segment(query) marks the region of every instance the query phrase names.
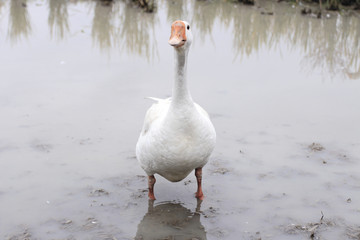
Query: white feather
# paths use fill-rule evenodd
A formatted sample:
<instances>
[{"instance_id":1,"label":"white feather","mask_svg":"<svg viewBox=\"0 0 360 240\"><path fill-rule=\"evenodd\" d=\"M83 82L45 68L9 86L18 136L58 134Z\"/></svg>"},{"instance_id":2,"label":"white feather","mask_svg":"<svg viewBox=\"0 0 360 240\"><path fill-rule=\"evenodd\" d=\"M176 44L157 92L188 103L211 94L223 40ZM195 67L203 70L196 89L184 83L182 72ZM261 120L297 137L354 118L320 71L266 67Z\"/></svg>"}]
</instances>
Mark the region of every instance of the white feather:
<instances>
[{"instance_id":1,"label":"white feather","mask_svg":"<svg viewBox=\"0 0 360 240\"><path fill-rule=\"evenodd\" d=\"M185 178L193 169L203 167L207 162L209 157L215 146L216 138L215 130L206 111L193 101L187 89L186 80L186 62L187 54L191 41L191 32L187 30L187 41L182 48L175 48L176 64L175 82L173 92L173 98L164 99L152 98L148 98L157 101L148 110L146 114L142 130L136 146L136 152L137 158L145 172L150 176L156 173L164 177L170 181L179 181Z\"/></svg>"}]
</instances>

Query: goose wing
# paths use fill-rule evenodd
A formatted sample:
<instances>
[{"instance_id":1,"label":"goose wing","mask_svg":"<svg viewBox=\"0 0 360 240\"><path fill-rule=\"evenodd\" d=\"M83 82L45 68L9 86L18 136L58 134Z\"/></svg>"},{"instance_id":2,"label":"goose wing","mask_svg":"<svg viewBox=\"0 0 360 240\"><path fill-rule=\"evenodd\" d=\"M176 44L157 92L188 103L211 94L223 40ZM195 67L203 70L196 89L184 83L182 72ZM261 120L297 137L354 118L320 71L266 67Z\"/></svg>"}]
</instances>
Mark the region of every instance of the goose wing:
<instances>
[{"instance_id":1,"label":"goose wing","mask_svg":"<svg viewBox=\"0 0 360 240\"><path fill-rule=\"evenodd\" d=\"M141 133L141 135L145 135L150 129L153 123L162 116L165 115L169 107L171 100L170 98L164 99L155 98L151 97L148 97L148 99L152 99L152 100L156 101L148 110L146 113L144 122L143 127Z\"/></svg>"}]
</instances>

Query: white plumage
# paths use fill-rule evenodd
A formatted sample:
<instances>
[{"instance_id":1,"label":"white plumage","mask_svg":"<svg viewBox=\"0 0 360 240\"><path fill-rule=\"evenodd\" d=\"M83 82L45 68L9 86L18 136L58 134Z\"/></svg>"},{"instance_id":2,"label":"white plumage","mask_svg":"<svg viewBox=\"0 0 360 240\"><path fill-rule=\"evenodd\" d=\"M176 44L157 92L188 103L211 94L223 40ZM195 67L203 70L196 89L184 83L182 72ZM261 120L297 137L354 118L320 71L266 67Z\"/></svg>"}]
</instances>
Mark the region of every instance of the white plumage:
<instances>
[{"instance_id":1,"label":"white plumage","mask_svg":"<svg viewBox=\"0 0 360 240\"><path fill-rule=\"evenodd\" d=\"M175 21L172 26L172 35L169 42L175 49L175 79L172 98L165 99L151 98L156 101L149 109L146 114L144 124L136 146L136 155L138 160L149 177L158 174L173 182L180 181L186 177L192 170L203 167L207 162L210 155L214 148L216 140L216 134L213 126L206 111L193 101L187 88L186 75L187 55L192 36L187 22L181 21ZM176 32L177 29L180 33Z\"/></svg>"},{"instance_id":2,"label":"white plumage","mask_svg":"<svg viewBox=\"0 0 360 240\"><path fill-rule=\"evenodd\" d=\"M166 99L157 99L157 103L154 103L147 112L143 128L136 147L136 155L142 167L149 176L153 175L156 173L173 182L180 181L186 177L190 172L196 168L202 167L206 164L211 153L215 145L216 134L213 126L205 110L195 103L175 109L171 108L171 98Z\"/></svg>"}]
</instances>

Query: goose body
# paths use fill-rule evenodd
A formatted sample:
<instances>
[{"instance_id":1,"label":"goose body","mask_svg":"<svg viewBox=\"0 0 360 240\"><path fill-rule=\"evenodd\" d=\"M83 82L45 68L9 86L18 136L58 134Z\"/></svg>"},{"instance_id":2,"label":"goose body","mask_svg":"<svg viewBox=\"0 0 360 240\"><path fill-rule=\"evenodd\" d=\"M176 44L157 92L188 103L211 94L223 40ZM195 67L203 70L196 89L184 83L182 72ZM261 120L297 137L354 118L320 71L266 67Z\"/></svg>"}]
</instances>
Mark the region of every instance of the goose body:
<instances>
[{"instance_id":1,"label":"goose body","mask_svg":"<svg viewBox=\"0 0 360 240\"><path fill-rule=\"evenodd\" d=\"M172 33L169 42L175 49L175 80L173 90L172 98L164 99L151 98L156 101L149 109L146 114L142 130L136 146L136 156L142 167L149 177L149 197L155 199L152 193L151 197L151 181L155 182L154 174L158 174L170 181L175 182L180 181L186 177L193 169L198 169L197 177L199 185L199 174L200 178L200 191L201 189L201 169L207 162L209 157L215 146L216 138L215 130L206 111L193 101L187 88L186 75L187 55L191 40L190 26L184 21L175 21L172 25Z\"/></svg>"},{"instance_id":2,"label":"goose body","mask_svg":"<svg viewBox=\"0 0 360 240\"><path fill-rule=\"evenodd\" d=\"M156 173L170 181L175 182L183 180L190 172L196 168L202 167L206 164L215 144L215 131L207 114L200 106L195 103L179 109L174 109L171 105L171 99L158 99L156 103L151 106L146 115L143 129L138 142L136 151L137 157L142 167L149 176L153 175Z\"/></svg>"}]
</instances>

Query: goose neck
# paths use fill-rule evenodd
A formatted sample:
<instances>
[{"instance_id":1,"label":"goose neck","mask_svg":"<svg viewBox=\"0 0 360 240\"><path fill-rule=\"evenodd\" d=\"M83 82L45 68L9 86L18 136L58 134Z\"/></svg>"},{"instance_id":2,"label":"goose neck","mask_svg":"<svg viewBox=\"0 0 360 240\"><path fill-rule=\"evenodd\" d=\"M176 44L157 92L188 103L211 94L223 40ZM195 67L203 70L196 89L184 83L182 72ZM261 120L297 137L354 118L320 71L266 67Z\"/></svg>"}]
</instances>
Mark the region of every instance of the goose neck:
<instances>
[{"instance_id":1,"label":"goose neck","mask_svg":"<svg viewBox=\"0 0 360 240\"><path fill-rule=\"evenodd\" d=\"M179 104L183 105L187 103L191 103L192 101L190 93L188 90L187 85L187 78L186 74L187 66L187 59L188 51L185 49L175 49L175 80L173 88L173 92L172 101L175 104Z\"/></svg>"}]
</instances>

